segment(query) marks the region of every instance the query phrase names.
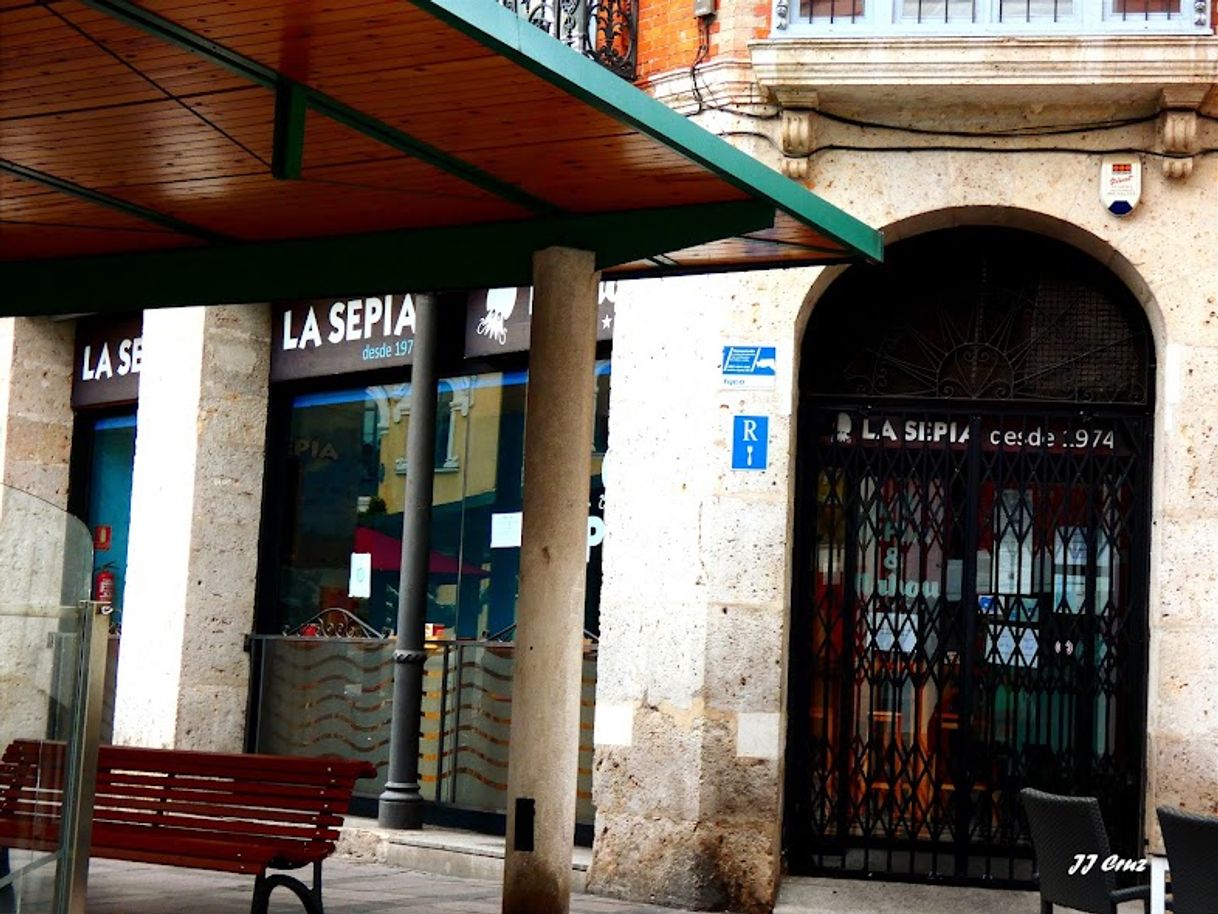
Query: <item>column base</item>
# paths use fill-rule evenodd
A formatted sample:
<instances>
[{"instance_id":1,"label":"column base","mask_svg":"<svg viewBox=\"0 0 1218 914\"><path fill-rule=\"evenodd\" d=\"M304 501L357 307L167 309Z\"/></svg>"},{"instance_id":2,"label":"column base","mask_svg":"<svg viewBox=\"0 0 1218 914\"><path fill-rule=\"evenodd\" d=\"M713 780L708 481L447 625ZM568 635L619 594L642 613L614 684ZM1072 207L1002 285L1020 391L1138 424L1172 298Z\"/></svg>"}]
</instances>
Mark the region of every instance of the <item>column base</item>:
<instances>
[{"instance_id":1,"label":"column base","mask_svg":"<svg viewBox=\"0 0 1218 914\"><path fill-rule=\"evenodd\" d=\"M423 826L423 811L424 803L418 784L407 784L387 783L385 789L378 799L378 825L382 827L403 830L421 830Z\"/></svg>"}]
</instances>

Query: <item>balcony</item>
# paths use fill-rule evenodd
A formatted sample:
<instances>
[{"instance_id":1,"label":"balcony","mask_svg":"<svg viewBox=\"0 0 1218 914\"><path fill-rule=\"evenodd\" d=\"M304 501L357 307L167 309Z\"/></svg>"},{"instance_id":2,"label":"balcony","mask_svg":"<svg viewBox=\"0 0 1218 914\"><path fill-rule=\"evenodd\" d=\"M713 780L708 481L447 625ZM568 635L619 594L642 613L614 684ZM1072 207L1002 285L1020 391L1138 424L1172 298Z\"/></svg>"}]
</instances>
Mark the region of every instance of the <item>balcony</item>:
<instances>
[{"instance_id":1,"label":"balcony","mask_svg":"<svg viewBox=\"0 0 1218 914\"><path fill-rule=\"evenodd\" d=\"M775 0L773 37L890 35L915 36L1124 35L1150 34L1165 35L1193 35L1209 33L1209 0L790 0Z\"/></svg>"},{"instance_id":2,"label":"balcony","mask_svg":"<svg viewBox=\"0 0 1218 914\"><path fill-rule=\"evenodd\" d=\"M1163 109L1197 109L1218 80L1218 43L1209 24L1208 0L790 0L776 0L771 36L749 44L756 79L769 99L786 108L827 109L920 107L928 110L959 106L1061 106L1064 115L1081 104L1118 109L1125 116L1147 115Z\"/></svg>"},{"instance_id":3,"label":"balcony","mask_svg":"<svg viewBox=\"0 0 1218 914\"><path fill-rule=\"evenodd\" d=\"M502 6L515 11L530 22L624 79L633 80L636 74L637 48L637 19L634 0L497 0Z\"/></svg>"}]
</instances>

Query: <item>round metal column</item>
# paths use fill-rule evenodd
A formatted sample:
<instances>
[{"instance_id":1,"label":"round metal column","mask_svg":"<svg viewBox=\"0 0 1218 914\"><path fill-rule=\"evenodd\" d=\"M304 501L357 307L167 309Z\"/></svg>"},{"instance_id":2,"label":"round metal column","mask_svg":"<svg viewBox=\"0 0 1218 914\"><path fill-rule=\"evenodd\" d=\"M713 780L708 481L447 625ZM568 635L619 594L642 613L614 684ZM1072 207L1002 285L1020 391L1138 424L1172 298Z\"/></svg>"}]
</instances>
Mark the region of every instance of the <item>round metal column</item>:
<instances>
[{"instance_id":1,"label":"round metal column","mask_svg":"<svg viewBox=\"0 0 1218 914\"><path fill-rule=\"evenodd\" d=\"M407 462L396 644L394 654L393 708L388 779L379 800L378 821L382 827L419 830L422 826L423 800L420 791L418 765L423 674L425 660L424 633L430 545L429 538L434 475L435 420L437 389L435 352L437 333L436 298L430 294L415 294L416 325L410 391L410 418L407 434L406 452Z\"/></svg>"}]
</instances>

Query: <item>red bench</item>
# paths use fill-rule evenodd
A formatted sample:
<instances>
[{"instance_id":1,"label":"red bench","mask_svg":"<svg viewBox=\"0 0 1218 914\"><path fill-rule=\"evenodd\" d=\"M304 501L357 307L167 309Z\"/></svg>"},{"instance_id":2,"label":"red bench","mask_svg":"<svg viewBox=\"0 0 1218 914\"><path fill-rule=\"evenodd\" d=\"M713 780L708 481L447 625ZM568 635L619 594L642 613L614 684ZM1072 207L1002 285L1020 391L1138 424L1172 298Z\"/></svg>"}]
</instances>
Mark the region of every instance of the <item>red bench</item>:
<instances>
[{"instance_id":1,"label":"red bench","mask_svg":"<svg viewBox=\"0 0 1218 914\"><path fill-rule=\"evenodd\" d=\"M372 763L342 759L217 753L104 746L100 748L90 856L255 875L252 914L266 913L271 891L281 884L296 894L309 914L322 914L321 863L332 852L357 779L376 776ZM58 846L65 756L63 743L19 739L8 746L0 760L0 874L8 872L8 848L54 851ZM312 888L291 875L266 871L295 869L313 864Z\"/></svg>"}]
</instances>

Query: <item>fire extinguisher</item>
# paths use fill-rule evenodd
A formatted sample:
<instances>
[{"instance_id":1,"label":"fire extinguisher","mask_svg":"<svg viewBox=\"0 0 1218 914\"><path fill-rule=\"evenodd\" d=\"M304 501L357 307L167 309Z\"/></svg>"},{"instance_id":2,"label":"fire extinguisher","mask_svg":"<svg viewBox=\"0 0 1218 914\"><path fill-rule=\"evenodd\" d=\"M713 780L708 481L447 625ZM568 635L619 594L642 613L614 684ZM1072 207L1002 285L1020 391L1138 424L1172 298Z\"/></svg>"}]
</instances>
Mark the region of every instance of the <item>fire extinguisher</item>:
<instances>
[{"instance_id":1,"label":"fire extinguisher","mask_svg":"<svg viewBox=\"0 0 1218 914\"><path fill-rule=\"evenodd\" d=\"M95 578L94 587L94 600L99 603L108 604L113 604L115 592L115 575L113 571L114 563L109 561L100 568Z\"/></svg>"}]
</instances>

